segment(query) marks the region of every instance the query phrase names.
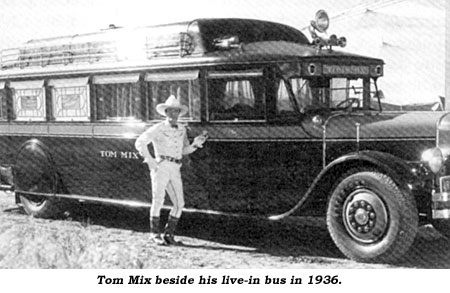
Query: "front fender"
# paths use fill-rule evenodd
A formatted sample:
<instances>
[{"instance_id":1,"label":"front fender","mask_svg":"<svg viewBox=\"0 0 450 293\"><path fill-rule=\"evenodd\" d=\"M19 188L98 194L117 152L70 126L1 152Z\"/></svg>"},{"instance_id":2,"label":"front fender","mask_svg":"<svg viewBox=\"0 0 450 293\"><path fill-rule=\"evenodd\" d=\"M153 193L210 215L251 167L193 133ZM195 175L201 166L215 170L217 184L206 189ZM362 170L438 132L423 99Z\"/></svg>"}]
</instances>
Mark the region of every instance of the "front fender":
<instances>
[{"instance_id":1,"label":"front fender","mask_svg":"<svg viewBox=\"0 0 450 293\"><path fill-rule=\"evenodd\" d=\"M375 167L393 179L402 191L406 192L410 191L410 187L408 185L416 182L419 178L413 164L391 154L377 151L362 151L360 152L352 153L337 159L330 163L323 171L325 173L342 164L346 164L350 162L358 161L362 163L368 163ZM417 161L417 167L421 164Z\"/></svg>"},{"instance_id":2,"label":"front fender","mask_svg":"<svg viewBox=\"0 0 450 293\"><path fill-rule=\"evenodd\" d=\"M282 214L268 217L273 220L278 220L294 214L310 200L317 199L316 196L321 196L323 201L326 202L327 196L333 187L345 172L353 168L374 168L382 172L391 177L398 186L402 192L408 193L412 193L411 186L418 182L419 178L416 174L412 165L402 159L387 153L375 151L363 151L352 153L340 157L333 161L324 168L315 179L304 195L296 205L290 210Z\"/></svg>"}]
</instances>

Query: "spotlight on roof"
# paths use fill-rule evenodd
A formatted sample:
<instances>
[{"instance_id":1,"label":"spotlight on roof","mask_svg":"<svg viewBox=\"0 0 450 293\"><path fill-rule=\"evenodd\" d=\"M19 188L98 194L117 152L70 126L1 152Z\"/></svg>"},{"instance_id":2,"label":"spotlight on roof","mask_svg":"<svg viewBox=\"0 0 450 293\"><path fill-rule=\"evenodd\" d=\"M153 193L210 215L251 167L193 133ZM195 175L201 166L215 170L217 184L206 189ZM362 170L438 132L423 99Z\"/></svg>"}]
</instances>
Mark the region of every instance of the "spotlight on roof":
<instances>
[{"instance_id":1,"label":"spotlight on roof","mask_svg":"<svg viewBox=\"0 0 450 293\"><path fill-rule=\"evenodd\" d=\"M323 10L319 10L315 16L315 20L311 21L309 29L311 36L313 40L312 45L316 47L320 50L324 47L326 47L331 51L333 46L346 47L347 41L345 37L338 38L335 34L328 36L327 31L329 24L329 18L327 13Z\"/></svg>"},{"instance_id":2,"label":"spotlight on roof","mask_svg":"<svg viewBox=\"0 0 450 293\"><path fill-rule=\"evenodd\" d=\"M315 17L315 21L311 21L311 26L317 30L318 32L323 33L328 29L329 25L329 18L327 12L324 10L319 10L318 12L317 10Z\"/></svg>"}]
</instances>

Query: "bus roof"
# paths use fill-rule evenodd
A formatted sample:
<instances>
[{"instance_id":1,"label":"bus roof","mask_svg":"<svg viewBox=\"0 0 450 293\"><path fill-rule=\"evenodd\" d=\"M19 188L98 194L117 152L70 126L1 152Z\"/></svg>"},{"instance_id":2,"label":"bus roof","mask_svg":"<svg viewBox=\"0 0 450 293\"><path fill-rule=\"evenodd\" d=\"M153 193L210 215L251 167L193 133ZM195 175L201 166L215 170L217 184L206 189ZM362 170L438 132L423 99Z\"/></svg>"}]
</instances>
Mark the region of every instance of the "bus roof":
<instances>
[{"instance_id":1,"label":"bus roof","mask_svg":"<svg viewBox=\"0 0 450 293\"><path fill-rule=\"evenodd\" d=\"M136 28L132 29L112 27L108 29L93 33L34 40L29 41L19 48L6 49L1 52L0 71L0 79L36 76L77 74L164 67L193 66L222 63L246 62L285 61L301 58L335 58L341 62L347 59L364 63L382 63L382 60L327 50L317 50L301 31L286 25L260 20L226 18L228 19L199 19L187 22Z\"/></svg>"}]
</instances>

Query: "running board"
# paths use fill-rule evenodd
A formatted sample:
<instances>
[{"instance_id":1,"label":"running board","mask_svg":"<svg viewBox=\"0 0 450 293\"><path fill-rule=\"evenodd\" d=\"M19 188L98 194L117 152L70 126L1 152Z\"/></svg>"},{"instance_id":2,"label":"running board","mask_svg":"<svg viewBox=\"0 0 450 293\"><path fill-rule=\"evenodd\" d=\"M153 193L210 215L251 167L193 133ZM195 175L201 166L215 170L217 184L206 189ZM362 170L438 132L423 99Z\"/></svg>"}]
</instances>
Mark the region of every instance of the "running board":
<instances>
[{"instance_id":1,"label":"running board","mask_svg":"<svg viewBox=\"0 0 450 293\"><path fill-rule=\"evenodd\" d=\"M58 198L72 200L76 200L80 202L100 203L103 204L116 205L132 207L137 208L148 208L151 206L150 203L145 203L137 201L124 200L112 199L103 198L87 196L71 194L58 194L52 193L32 192L26 191L16 190L16 195L33 196L42 196L50 198Z\"/></svg>"},{"instance_id":2,"label":"running board","mask_svg":"<svg viewBox=\"0 0 450 293\"><path fill-rule=\"evenodd\" d=\"M131 208L150 208L152 203L148 203L137 201L127 200L111 199L80 195L71 194L67 194L32 192L17 190L15 190L16 196L24 195L25 196L42 196L50 198L57 198L71 200L75 200L80 202L104 204L118 206L123 206ZM204 214L211 215L218 215L235 217L244 218L258 218L268 220L272 220L270 217L262 215L253 215L241 213L233 213L223 212L211 210L207 210L191 208L183 208L183 212L188 212ZM164 205L162 208L165 209L170 209L173 207Z\"/></svg>"}]
</instances>

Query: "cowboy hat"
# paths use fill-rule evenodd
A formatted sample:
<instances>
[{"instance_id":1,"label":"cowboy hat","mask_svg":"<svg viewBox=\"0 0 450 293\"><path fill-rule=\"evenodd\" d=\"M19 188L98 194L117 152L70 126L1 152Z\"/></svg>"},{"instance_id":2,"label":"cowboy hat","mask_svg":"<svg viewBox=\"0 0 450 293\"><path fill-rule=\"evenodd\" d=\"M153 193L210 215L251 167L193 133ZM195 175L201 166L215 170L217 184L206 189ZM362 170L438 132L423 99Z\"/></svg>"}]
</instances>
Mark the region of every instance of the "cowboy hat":
<instances>
[{"instance_id":1,"label":"cowboy hat","mask_svg":"<svg viewBox=\"0 0 450 293\"><path fill-rule=\"evenodd\" d=\"M171 95L165 102L165 103L158 104L156 107L156 111L163 116L167 116L166 115L165 111L169 108L173 108L181 110L179 116L185 115L188 111L188 107L184 105L180 104L179 100L173 95Z\"/></svg>"}]
</instances>

